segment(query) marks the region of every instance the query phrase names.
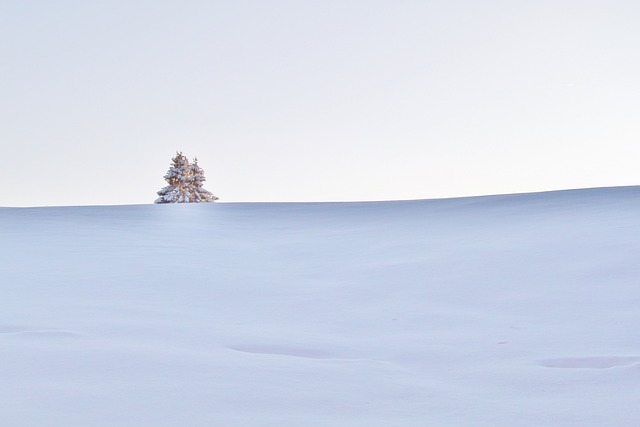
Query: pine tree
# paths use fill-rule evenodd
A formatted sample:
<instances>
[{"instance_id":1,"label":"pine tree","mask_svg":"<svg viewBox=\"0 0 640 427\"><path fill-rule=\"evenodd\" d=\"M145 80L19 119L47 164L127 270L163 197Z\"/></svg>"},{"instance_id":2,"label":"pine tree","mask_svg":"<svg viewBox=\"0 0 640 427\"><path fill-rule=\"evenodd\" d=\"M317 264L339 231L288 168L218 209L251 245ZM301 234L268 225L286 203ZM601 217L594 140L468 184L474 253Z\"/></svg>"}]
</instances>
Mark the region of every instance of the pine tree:
<instances>
[{"instance_id":1,"label":"pine tree","mask_svg":"<svg viewBox=\"0 0 640 427\"><path fill-rule=\"evenodd\" d=\"M172 164L164 178L169 185L157 192L159 198L154 202L158 204L171 203L192 203L213 202L219 199L203 187L203 183L206 179L203 170L198 166L197 157L191 165L187 158L180 152L176 152L176 156L172 160Z\"/></svg>"},{"instance_id":2,"label":"pine tree","mask_svg":"<svg viewBox=\"0 0 640 427\"><path fill-rule=\"evenodd\" d=\"M188 203L190 198L189 187L189 179L190 171L188 159L180 152L176 152L176 156L172 160L172 164L164 178L168 183L169 185L156 192L160 197L154 202L158 204L171 203Z\"/></svg>"},{"instance_id":3,"label":"pine tree","mask_svg":"<svg viewBox=\"0 0 640 427\"><path fill-rule=\"evenodd\" d=\"M199 203L207 203L215 201L219 199L209 191L204 188L203 184L206 180L203 169L199 167L197 158L194 158L193 163L189 165L190 173L189 179L190 181L190 202Z\"/></svg>"}]
</instances>

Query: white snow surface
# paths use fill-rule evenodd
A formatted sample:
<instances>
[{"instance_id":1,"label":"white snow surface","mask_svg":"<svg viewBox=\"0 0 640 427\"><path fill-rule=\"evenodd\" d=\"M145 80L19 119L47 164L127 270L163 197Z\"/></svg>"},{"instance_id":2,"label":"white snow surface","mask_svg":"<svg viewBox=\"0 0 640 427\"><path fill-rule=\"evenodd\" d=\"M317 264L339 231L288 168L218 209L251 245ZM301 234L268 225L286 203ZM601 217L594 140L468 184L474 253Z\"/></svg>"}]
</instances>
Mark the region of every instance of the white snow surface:
<instances>
[{"instance_id":1,"label":"white snow surface","mask_svg":"<svg viewBox=\"0 0 640 427\"><path fill-rule=\"evenodd\" d=\"M0 422L3 427L251 426L420 426L640 426L640 187L620 187L543 193L404 202L191 204L0 209Z\"/></svg>"}]
</instances>

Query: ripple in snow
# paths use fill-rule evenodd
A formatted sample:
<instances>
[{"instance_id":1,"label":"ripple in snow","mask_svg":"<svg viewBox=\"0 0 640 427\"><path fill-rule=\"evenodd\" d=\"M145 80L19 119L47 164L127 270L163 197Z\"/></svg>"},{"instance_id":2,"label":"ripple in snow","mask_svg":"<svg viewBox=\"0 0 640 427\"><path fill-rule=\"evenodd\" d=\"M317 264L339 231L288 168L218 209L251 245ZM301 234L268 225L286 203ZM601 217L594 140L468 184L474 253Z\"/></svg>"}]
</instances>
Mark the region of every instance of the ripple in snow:
<instances>
[{"instance_id":1,"label":"ripple in snow","mask_svg":"<svg viewBox=\"0 0 640 427\"><path fill-rule=\"evenodd\" d=\"M10 328L0 328L0 333L8 336L12 336L25 339L39 340L42 339L52 339L56 340L61 339L72 339L80 337L82 335L72 330L54 329L27 329L15 327Z\"/></svg>"},{"instance_id":2,"label":"ripple in snow","mask_svg":"<svg viewBox=\"0 0 640 427\"><path fill-rule=\"evenodd\" d=\"M304 358L319 359L328 359L336 356L332 354L321 350L311 348L276 345L247 344L245 345L237 345L229 346L230 349L247 353L262 354L281 355Z\"/></svg>"},{"instance_id":3,"label":"ripple in snow","mask_svg":"<svg viewBox=\"0 0 640 427\"><path fill-rule=\"evenodd\" d=\"M541 365L545 367L556 368L579 369L606 369L615 367L630 366L640 363L640 357L625 357L605 356L603 357L586 357L564 358L548 359L541 361Z\"/></svg>"}]
</instances>

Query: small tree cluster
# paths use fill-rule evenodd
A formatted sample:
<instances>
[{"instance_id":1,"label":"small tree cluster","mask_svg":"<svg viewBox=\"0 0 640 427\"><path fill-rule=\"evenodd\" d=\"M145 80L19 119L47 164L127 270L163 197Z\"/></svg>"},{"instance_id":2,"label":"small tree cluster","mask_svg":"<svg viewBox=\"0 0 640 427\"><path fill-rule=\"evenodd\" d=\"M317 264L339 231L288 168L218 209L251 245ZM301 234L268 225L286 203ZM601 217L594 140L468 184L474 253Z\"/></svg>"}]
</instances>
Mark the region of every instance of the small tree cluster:
<instances>
[{"instance_id":1,"label":"small tree cluster","mask_svg":"<svg viewBox=\"0 0 640 427\"><path fill-rule=\"evenodd\" d=\"M181 152L177 152L175 157L172 160L172 164L164 178L169 185L168 185L157 192L159 197L155 202L156 204L171 203L205 203L217 201L219 199L203 187L204 180L206 180L203 169L199 167L198 162L196 157L191 164L186 157Z\"/></svg>"}]
</instances>

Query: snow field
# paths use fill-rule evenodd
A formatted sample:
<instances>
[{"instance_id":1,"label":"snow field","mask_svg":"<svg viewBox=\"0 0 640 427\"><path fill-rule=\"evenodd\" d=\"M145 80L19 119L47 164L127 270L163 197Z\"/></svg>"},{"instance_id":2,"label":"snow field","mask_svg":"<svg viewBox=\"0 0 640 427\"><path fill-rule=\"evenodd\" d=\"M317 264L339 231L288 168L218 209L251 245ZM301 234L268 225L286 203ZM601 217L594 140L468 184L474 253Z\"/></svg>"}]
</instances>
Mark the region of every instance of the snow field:
<instances>
[{"instance_id":1,"label":"snow field","mask_svg":"<svg viewBox=\"0 0 640 427\"><path fill-rule=\"evenodd\" d=\"M529 194L422 201L365 203L202 204L0 209L0 412L3 426L354 426L636 426L640 424L637 385L640 380L640 266L640 190L636 186Z\"/></svg>"}]
</instances>

